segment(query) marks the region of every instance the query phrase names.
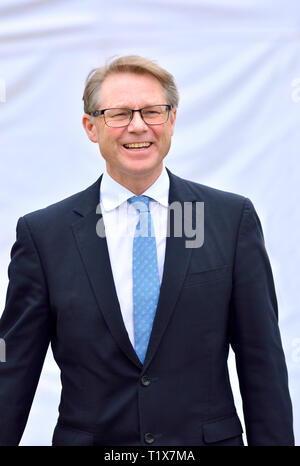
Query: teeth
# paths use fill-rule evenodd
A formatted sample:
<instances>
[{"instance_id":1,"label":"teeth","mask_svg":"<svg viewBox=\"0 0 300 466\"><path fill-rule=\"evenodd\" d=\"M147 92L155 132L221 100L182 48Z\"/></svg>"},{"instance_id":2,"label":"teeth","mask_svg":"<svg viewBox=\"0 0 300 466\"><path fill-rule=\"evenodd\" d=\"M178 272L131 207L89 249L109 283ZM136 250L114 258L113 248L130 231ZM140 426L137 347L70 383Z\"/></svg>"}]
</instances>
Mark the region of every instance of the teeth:
<instances>
[{"instance_id":1,"label":"teeth","mask_svg":"<svg viewBox=\"0 0 300 466\"><path fill-rule=\"evenodd\" d=\"M144 143L139 143L127 144L123 145L127 148L137 148L148 147L152 144L149 142L142 142Z\"/></svg>"}]
</instances>

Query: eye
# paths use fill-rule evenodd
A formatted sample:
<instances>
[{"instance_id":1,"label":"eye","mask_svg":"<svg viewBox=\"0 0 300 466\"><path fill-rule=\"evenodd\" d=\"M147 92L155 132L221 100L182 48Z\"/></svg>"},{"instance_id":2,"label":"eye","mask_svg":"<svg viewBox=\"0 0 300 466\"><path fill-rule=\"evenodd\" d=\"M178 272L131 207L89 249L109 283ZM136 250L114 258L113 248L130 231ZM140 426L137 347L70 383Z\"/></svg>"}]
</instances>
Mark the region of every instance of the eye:
<instances>
[{"instance_id":1,"label":"eye","mask_svg":"<svg viewBox=\"0 0 300 466\"><path fill-rule=\"evenodd\" d=\"M144 110L143 115L147 117L151 117L155 116L160 115L161 112L157 110L151 109L147 110Z\"/></svg>"},{"instance_id":2,"label":"eye","mask_svg":"<svg viewBox=\"0 0 300 466\"><path fill-rule=\"evenodd\" d=\"M120 113L116 113L110 116L113 118L125 117L129 114L125 112L118 112Z\"/></svg>"},{"instance_id":3,"label":"eye","mask_svg":"<svg viewBox=\"0 0 300 466\"><path fill-rule=\"evenodd\" d=\"M115 119L123 119L128 118L130 117L130 113L128 110L122 109L117 109L113 110L109 110L106 114L107 119L108 118Z\"/></svg>"}]
</instances>

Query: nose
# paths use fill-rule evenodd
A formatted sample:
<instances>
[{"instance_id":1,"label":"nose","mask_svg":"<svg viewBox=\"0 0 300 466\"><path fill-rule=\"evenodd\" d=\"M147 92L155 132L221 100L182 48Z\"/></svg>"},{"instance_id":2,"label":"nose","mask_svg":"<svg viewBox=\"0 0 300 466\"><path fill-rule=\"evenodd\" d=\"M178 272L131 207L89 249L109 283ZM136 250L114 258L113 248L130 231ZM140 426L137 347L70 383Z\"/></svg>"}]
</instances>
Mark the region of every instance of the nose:
<instances>
[{"instance_id":1,"label":"nose","mask_svg":"<svg viewBox=\"0 0 300 466\"><path fill-rule=\"evenodd\" d=\"M147 124L143 120L139 111L134 111L133 113L133 117L130 123L127 128L129 132L144 131L146 131L148 128Z\"/></svg>"}]
</instances>

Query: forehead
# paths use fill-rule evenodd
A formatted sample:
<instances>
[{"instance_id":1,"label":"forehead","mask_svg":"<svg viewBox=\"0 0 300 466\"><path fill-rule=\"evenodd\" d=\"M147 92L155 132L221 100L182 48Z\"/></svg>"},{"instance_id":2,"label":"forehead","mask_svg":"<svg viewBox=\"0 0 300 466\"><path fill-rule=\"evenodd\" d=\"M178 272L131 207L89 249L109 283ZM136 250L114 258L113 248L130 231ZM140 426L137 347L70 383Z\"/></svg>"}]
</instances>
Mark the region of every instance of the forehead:
<instances>
[{"instance_id":1,"label":"forehead","mask_svg":"<svg viewBox=\"0 0 300 466\"><path fill-rule=\"evenodd\" d=\"M162 104L167 103L163 88L158 79L150 74L140 74L125 72L123 73L116 73L108 76L103 82L100 90L101 98L101 107L120 107L140 108L144 106L156 104Z\"/></svg>"}]
</instances>

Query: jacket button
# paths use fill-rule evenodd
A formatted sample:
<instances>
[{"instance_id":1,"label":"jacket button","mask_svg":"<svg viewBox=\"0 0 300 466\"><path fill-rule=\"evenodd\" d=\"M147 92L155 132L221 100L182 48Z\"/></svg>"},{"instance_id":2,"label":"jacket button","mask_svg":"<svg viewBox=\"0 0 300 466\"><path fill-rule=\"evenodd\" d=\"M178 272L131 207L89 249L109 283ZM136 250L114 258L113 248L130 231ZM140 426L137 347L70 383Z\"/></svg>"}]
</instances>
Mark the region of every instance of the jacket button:
<instances>
[{"instance_id":1,"label":"jacket button","mask_svg":"<svg viewBox=\"0 0 300 466\"><path fill-rule=\"evenodd\" d=\"M146 375L144 375L143 377L142 375L141 382L143 386L147 386L150 385L151 381L150 377Z\"/></svg>"},{"instance_id":2,"label":"jacket button","mask_svg":"<svg viewBox=\"0 0 300 466\"><path fill-rule=\"evenodd\" d=\"M153 434L149 433L146 433L144 437L146 443L150 444L154 442L154 438Z\"/></svg>"}]
</instances>

